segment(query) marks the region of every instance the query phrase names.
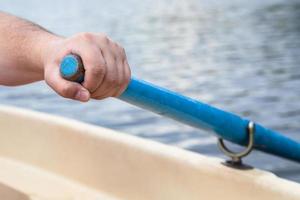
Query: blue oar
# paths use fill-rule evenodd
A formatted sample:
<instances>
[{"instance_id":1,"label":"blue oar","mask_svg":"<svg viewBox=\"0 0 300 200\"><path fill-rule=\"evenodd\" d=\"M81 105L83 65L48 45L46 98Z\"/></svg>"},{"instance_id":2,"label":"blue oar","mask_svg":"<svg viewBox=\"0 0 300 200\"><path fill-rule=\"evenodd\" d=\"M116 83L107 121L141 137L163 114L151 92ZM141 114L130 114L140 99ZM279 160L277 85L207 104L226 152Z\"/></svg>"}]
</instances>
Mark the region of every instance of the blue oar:
<instances>
[{"instance_id":1,"label":"blue oar","mask_svg":"<svg viewBox=\"0 0 300 200\"><path fill-rule=\"evenodd\" d=\"M129 103L156 113L195 127L213 130L219 137L240 145L247 145L248 141L248 137L247 128L249 121L229 112L224 111L201 102L179 94L136 78L132 78L126 91L118 98ZM300 143L297 142L275 131L265 128L259 124L255 124L254 144L254 148L258 149L265 152L295 161L300 162ZM80 82L83 80L84 72L81 60L78 56L68 55L63 60L60 67L61 74L65 79Z\"/></svg>"}]
</instances>

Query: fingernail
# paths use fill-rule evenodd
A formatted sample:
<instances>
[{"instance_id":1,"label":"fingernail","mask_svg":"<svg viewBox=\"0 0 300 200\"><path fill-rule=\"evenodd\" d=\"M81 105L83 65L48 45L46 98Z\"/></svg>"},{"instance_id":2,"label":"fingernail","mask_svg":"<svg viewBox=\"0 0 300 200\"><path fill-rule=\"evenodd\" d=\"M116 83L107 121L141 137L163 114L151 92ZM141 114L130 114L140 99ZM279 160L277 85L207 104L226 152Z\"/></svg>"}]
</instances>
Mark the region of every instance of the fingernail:
<instances>
[{"instance_id":1,"label":"fingernail","mask_svg":"<svg viewBox=\"0 0 300 200\"><path fill-rule=\"evenodd\" d=\"M89 92L86 90L79 90L75 96L75 99L81 101L85 102L89 100L90 96Z\"/></svg>"}]
</instances>

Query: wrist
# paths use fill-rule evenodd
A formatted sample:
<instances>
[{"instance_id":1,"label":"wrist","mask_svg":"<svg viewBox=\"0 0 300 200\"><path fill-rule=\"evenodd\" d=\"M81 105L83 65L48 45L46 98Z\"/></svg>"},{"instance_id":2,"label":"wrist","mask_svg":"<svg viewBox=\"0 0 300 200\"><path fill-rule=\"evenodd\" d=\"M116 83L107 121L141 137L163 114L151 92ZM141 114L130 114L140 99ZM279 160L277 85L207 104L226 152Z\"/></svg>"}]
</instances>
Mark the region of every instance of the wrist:
<instances>
[{"instance_id":1,"label":"wrist","mask_svg":"<svg viewBox=\"0 0 300 200\"><path fill-rule=\"evenodd\" d=\"M55 53L55 50L64 38L60 36L49 33L46 33L39 37L38 42L34 43L36 44L37 53L35 54L38 55L38 67L40 72L44 73L44 69L48 61L50 56L54 53Z\"/></svg>"}]
</instances>

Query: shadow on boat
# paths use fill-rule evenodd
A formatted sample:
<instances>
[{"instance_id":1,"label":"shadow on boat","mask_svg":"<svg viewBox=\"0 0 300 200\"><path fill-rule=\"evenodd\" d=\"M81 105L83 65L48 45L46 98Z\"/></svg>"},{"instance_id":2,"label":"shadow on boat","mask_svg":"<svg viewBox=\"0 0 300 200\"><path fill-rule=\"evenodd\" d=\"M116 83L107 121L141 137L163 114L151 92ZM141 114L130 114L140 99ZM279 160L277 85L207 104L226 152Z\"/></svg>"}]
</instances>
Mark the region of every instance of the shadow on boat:
<instances>
[{"instance_id":1,"label":"shadow on boat","mask_svg":"<svg viewBox=\"0 0 300 200\"><path fill-rule=\"evenodd\" d=\"M0 183L0 199L11 200L30 200L31 198L25 194L17 190L6 185L2 183Z\"/></svg>"}]
</instances>

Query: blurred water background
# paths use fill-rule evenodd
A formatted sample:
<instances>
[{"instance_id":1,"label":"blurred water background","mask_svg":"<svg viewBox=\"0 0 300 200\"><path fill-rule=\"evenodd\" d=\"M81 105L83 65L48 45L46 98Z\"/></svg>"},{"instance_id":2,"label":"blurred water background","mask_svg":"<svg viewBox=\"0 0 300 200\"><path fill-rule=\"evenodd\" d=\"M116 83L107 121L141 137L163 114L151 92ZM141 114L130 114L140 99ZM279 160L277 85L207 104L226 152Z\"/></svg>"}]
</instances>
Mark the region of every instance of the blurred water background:
<instances>
[{"instance_id":1,"label":"blurred water background","mask_svg":"<svg viewBox=\"0 0 300 200\"><path fill-rule=\"evenodd\" d=\"M49 1L27 0L0 1L0 9L33 21L56 33L67 36L83 31L104 32L125 47L134 75L229 111L251 119L300 141L300 1L293 0L253 0L249 1L241 0L88 0L53 0ZM153 140L209 155L224 157L217 148L215 137L204 131L195 129L161 117L114 99L109 99L102 101L93 101L84 104L60 98L43 82L14 88L0 86L0 103L22 107L63 116L110 128ZM271 171L282 177L300 182L300 165L255 151L245 159L245 162L259 168Z\"/></svg>"}]
</instances>

